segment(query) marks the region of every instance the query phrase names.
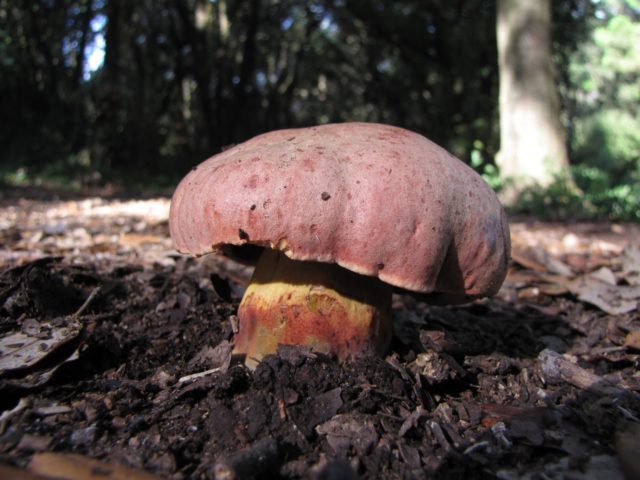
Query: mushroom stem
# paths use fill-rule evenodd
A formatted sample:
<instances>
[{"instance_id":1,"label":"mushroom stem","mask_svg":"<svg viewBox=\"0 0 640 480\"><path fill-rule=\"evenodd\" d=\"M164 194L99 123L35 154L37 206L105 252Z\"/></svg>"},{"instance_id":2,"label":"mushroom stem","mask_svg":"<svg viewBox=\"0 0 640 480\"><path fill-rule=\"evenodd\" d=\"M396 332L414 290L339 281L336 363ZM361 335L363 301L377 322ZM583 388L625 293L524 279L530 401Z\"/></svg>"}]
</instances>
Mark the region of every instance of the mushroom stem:
<instances>
[{"instance_id":1,"label":"mushroom stem","mask_svg":"<svg viewBox=\"0 0 640 480\"><path fill-rule=\"evenodd\" d=\"M279 344L311 346L314 351L335 355L341 361L369 355L381 355L387 349L391 336L391 299L392 287L375 278L360 275L333 264L292 260L279 251L264 249L238 310L239 330L235 338L235 352L246 354L246 364L253 369L264 356L275 352Z\"/></svg>"}]
</instances>

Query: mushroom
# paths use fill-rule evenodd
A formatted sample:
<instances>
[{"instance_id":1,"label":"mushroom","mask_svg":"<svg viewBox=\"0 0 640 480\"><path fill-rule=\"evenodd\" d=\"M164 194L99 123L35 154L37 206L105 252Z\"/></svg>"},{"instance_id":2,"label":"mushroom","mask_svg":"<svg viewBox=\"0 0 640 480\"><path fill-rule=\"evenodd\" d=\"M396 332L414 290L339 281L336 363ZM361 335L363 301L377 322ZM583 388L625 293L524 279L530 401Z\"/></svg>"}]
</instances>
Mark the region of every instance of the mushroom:
<instances>
[{"instance_id":1,"label":"mushroom","mask_svg":"<svg viewBox=\"0 0 640 480\"><path fill-rule=\"evenodd\" d=\"M199 256L218 250L237 260L257 265L238 309L239 330L235 337L235 352L246 354L246 365L255 366L263 357L276 351L278 344L303 344L345 360L367 355L383 354L391 339L391 296L394 289L456 303L497 293L505 277L510 247L508 226L504 211L495 195L477 173L454 156L421 135L397 127L367 123L345 123L267 132L214 156L193 169L180 183L171 199L170 232L178 251Z\"/></svg>"}]
</instances>

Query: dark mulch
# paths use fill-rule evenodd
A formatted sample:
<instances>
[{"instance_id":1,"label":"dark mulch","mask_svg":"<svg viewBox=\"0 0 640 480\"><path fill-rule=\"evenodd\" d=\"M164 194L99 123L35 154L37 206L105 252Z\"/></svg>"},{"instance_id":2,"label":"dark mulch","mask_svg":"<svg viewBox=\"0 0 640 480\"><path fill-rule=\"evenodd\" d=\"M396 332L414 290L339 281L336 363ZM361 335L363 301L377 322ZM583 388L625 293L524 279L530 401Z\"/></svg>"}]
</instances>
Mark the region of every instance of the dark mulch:
<instances>
[{"instance_id":1,"label":"dark mulch","mask_svg":"<svg viewBox=\"0 0 640 480\"><path fill-rule=\"evenodd\" d=\"M492 299L458 307L433 307L405 295L394 297L396 330L389 357L341 364L327 357L287 346L252 372L229 355L233 318L243 287L237 277L213 264L177 257L173 263L148 266L85 262L49 257L5 270L0 275L0 335L18 331L43 340L66 328L66 338L43 345L43 352L33 364L0 372L0 462L24 468L38 452L69 452L135 467L165 478L302 478L335 479L366 478L513 478L537 472L550 476L593 470L594 459L612 459L615 455L614 437L618 422L636 417L640 411L636 397L638 357L622 349L617 356L589 355L589 351L607 347L619 322L637 322L636 313L611 317L565 294L539 304ZM545 349L582 355L578 365L624 388L607 390L578 388L563 375L552 379L540 355Z\"/></svg>"}]
</instances>

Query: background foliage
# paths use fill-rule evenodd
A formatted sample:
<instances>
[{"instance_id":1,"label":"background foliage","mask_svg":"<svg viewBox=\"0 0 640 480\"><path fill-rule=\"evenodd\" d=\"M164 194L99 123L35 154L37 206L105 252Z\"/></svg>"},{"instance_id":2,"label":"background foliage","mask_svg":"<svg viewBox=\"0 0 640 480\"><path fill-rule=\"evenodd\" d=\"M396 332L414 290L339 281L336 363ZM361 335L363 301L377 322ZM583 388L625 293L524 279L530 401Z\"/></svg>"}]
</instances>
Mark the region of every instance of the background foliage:
<instances>
[{"instance_id":1,"label":"background foliage","mask_svg":"<svg viewBox=\"0 0 640 480\"><path fill-rule=\"evenodd\" d=\"M591 40L582 44L572 59L569 69L575 98L576 109L572 123L574 133L571 145L576 163L575 177L580 187L590 194L594 207L610 211L614 216L640 219L640 40L640 2L635 1L611 1L599 2L598 14L591 22Z\"/></svg>"},{"instance_id":2,"label":"background foliage","mask_svg":"<svg viewBox=\"0 0 640 480\"><path fill-rule=\"evenodd\" d=\"M493 159L498 149L498 74L495 33L496 3L488 0L321 0L301 2L290 0L37 0L0 0L0 157L4 181L32 182L44 179L84 186L114 182L153 182L171 185L192 165L230 145L267 130L346 120L377 121L400 125L427 135L485 173L495 187L500 183ZM640 47L639 6L637 0L554 0L553 27L556 71L578 193L557 184L546 192L532 191L523 197L521 209L548 211L550 205L560 205L569 212L640 219L640 90ZM93 66L94 59L103 48L105 61Z\"/></svg>"}]
</instances>

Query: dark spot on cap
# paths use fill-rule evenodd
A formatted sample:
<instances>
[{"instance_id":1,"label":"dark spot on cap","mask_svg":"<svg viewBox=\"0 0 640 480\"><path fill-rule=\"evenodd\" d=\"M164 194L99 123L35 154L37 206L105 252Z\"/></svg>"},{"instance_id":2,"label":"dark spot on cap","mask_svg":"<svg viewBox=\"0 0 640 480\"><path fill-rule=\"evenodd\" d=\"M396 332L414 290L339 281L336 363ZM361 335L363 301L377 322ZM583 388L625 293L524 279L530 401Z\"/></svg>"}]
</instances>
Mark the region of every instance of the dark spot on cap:
<instances>
[{"instance_id":1,"label":"dark spot on cap","mask_svg":"<svg viewBox=\"0 0 640 480\"><path fill-rule=\"evenodd\" d=\"M325 201L329 200L331 197L331 196L328 192L324 191L326 192L322 192L321 197L322 200Z\"/></svg>"},{"instance_id":2,"label":"dark spot on cap","mask_svg":"<svg viewBox=\"0 0 640 480\"><path fill-rule=\"evenodd\" d=\"M380 270L384 269L385 265L384 263L381 263L377 264L378 271L379 270Z\"/></svg>"},{"instance_id":3,"label":"dark spot on cap","mask_svg":"<svg viewBox=\"0 0 640 480\"><path fill-rule=\"evenodd\" d=\"M191 171L196 171L198 168L198 166L193 166L195 167L192 167Z\"/></svg>"},{"instance_id":4,"label":"dark spot on cap","mask_svg":"<svg viewBox=\"0 0 640 480\"><path fill-rule=\"evenodd\" d=\"M239 228L238 231L239 238L242 240L249 240L249 235L243 229Z\"/></svg>"},{"instance_id":5,"label":"dark spot on cap","mask_svg":"<svg viewBox=\"0 0 640 480\"><path fill-rule=\"evenodd\" d=\"M250 208L251 211L254 211L256 208L256 204L252 204Z\"/></svg>"}]
</instances>

